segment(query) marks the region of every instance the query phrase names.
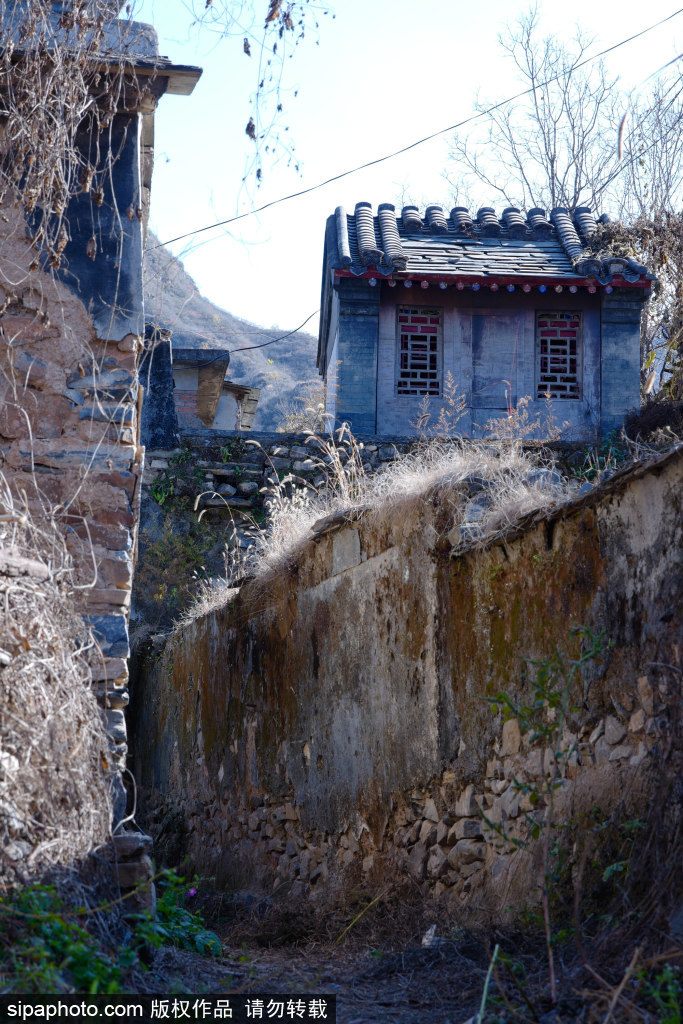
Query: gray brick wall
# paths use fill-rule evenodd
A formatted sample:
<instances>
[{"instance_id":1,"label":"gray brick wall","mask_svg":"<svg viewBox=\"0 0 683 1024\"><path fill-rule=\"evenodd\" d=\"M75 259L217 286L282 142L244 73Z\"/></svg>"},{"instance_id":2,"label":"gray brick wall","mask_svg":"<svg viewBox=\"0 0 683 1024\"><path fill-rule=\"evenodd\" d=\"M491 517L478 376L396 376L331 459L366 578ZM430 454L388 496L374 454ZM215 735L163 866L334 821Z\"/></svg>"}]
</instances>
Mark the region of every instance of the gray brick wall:
<instances>
[{"instance_id":1,"label":"gray brick wall","mask_svg":"<svg viewBox=\"0 0 683 1024\"><path fill-rule=\"evenodd\" d=\"M602 413L601 430L602 436L622 426L626 413L640 406L640 328L644 299L639 289L615 289L611 295L603 293L601 317L601 384L602 394L601 409Z\"/></svg>"},{"instance_id":2,"label":"gray brick wall","mask_svg":"<svg viewBox=\"0 0 683 1024\"><path fill-rule=\"evenodd\" d=\"M337 357L339 361L336 418L337 422L349 422L354 433L376 433L377 371L378 323L380 293L380 286L373 288L364 281L344 280L338 283L339 295L339 320Z\"/></svg>"}]
</instances>

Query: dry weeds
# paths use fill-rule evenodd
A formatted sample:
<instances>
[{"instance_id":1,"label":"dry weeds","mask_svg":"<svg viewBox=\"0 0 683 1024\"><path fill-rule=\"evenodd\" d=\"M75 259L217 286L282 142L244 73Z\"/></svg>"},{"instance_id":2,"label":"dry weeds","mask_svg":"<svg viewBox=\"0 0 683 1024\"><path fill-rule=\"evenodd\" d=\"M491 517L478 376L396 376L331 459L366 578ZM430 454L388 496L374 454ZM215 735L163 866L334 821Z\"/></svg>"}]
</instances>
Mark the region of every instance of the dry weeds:
<instances>
[{"instance_id":1,"label":"dry weeds","mask_svg":"<svg viewBox=\"0 0 683 1024\"><path fill-rule=\"evenodd\" d=\"M462 523L469 513L462 485L473 478L483 494L474 543L482 544L530 511L554 506L573 497L579 484L560 478L546 449L525 451L521 441L424 440L411 452L383 465L375 473L366 473L363 460L364 448L344 425L332 440L310 433L307 439L315 469L316 484L291 474L279 482L275 471L264 503L268 512L268 522L250 548L232 551L226 580L214 580L201 586L195 602L179 624L184 625L231 600L242 580L254 577L264 583L270 576L286 571L315 534L314 525L326 517L337 515L385 517L397 508L418 501L433 500L449 510L450 520L445 532Z\"/></svg>"},{"instance_id":2,"label":"dry weeds","mask_svg":"<svg viewBox=\"0 0 683 1024\"><path fill-rule=\"evenodd\" d=\"M102 716L90 687L90 670L85 656L93 643L72 603L72 570L64 542L53 520L38 524L14 504L6 481L0 476L0 708L0 882L25 881L54 865L73 865L109 836L111 816L109 747Z\"/></svg>"}]
</instances>

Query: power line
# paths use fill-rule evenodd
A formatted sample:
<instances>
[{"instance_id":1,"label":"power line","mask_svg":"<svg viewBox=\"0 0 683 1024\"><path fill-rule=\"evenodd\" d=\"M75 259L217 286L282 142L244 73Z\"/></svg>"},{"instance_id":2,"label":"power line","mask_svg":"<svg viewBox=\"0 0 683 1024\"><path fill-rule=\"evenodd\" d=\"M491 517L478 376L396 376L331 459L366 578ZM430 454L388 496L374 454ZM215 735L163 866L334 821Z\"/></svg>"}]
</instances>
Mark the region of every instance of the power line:
<instances>
[{"instance_id":1,"label":"power line","mask_svg":"<svg viewBox=\"0 0 683 1024\"><path fill-rule=\"evenodd\" d=\"M388 154L333 176L312 186L268 202L253 209L218 222L212 223L175 237L150 248L155 249L213 229L231 224L264 211L271 207L308 194L360 171L390 160L440 136L459 129L521 98L530 94L535 90L569 75L575 71L658 28L683 12L682 7L658 22L572 66L571 70L561 72L536 86L531 87L505 99L455 124L435 132Z\"/></svg>"},{"instance_id":2,"label":"power line","mask_svg":"<svg viewBox=\"0 0 683 1024\"><path fill-rule=\"evenodd\" d=\"M241 348L231 349L231 354L238 352L262 348L275 343L286 339L299 332L320 310L318 309L312 313L295 329L279 337L257 345L243 347Z\"/></svg>"}]
</instances>

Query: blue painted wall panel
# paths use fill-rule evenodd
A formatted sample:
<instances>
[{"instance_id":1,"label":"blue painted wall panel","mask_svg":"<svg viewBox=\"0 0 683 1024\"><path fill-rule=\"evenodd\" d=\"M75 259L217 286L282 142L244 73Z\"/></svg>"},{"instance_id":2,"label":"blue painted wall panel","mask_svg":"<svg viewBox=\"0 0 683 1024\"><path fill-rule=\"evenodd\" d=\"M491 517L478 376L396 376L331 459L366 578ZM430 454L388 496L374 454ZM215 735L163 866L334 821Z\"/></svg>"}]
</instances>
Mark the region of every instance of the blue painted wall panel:
<instances>
[{"instance_id":1,"label":"blue painted wall panel","mask_svg":"<svg viewBox=\"0 0 683 1024\"><path fill-rule=\"evenodd\" d=\"M144 323L142 272L142 224L135 211L142 207L140 168L140 115L117 114L113 121L111 131L111 149L115 155L110 174L105 163L99 168L100 174L97 179L104 191L102 204L98 206L93 192L76 194L69 203L68 216L71 239L64 252L64 263L59 275L67 286L73 290L89 309L99 338L120 342L127 334L144 335ZM86 163L93 148L91 136L86 131L78 141ZM91 256L88 243L92 237L95 241L94 260Z\"/></svg>"},{"instance_id":2,"label":"blue painted wall panel","mask_svg":"<svg viewBox=\"0 0 683 1024\"><path fill-rule=\"evenodd\" d=\"M337 380L336 425L347 421L355 433L376 433L376 415L377 389L377 353L380 289L370 287L367 282L344 280L338 283L339 312L336 360L338 365Z\"/></svg>"}]
</instances>

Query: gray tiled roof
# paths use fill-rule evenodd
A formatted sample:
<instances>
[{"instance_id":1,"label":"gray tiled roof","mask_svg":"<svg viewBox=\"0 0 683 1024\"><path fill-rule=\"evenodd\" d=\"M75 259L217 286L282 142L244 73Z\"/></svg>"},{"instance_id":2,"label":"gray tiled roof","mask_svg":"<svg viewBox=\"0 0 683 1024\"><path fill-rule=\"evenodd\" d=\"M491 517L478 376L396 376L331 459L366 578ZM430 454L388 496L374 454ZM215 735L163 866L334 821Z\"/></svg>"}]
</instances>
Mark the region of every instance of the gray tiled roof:
<instances>
[{"instance_id":1,"label":"gray tiled roof","mask_svg":"<svg viewBox=\"0 0 683 1024\"><path fill-rule=\"evenodd\" d=\"M499 219L492 207L482 207L474 217L463 207L455 207L449 214L439 206L429 206L422 216L416 206L405 206L399 215L392 204L381 204L375 217L369 203L357 203L352 216L339 206L328 222L327 260L330 267L360 276L373 271L382 276L395 275L452 277L593 278L605 285L617 274L633 283L643 278L650 279L647 268L628 256L599 260L585 251L584 243L596 230L598 222L588 207L577 208L572 215L564 208L554 209L548 218L544 210L537 208L525 214L513 207L506 208Z\"/></svg>"}]
</instances>

